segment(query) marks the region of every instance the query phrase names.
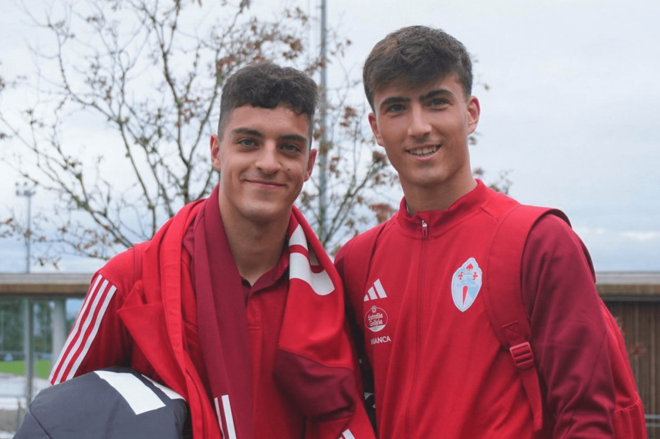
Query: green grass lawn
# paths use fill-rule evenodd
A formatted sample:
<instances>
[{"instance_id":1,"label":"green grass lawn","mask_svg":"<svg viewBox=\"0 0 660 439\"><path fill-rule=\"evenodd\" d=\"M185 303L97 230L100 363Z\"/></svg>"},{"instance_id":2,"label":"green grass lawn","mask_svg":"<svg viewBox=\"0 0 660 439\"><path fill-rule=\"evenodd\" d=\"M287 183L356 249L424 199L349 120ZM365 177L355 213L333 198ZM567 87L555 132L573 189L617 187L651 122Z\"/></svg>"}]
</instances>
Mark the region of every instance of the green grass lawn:
<instances>
[{"instance_id":1,"label":"green grass lawn","mask_svg":"<svg viewBox=\"0 0 660 439\"><path fill-rule=\"evenodd\" d=\"M9 362L0 362L0 372L11 373L17 375L25 375L25 361L11 361ZM37 376L40 378L47 379L50 371L50 360L36 360Z\"/></svg>"}]
</instances>

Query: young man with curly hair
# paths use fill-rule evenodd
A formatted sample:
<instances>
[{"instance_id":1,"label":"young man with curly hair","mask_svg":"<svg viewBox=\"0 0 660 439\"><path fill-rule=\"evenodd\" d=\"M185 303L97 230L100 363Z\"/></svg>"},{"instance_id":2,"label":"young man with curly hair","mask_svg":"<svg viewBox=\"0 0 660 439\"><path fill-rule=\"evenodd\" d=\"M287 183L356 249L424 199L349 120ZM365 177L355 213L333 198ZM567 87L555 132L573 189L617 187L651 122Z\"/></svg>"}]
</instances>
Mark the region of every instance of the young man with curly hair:
<instances>
[{"instance_id":1,"label":"young man with curly hair","mask_svg":"<svg viewBox=\"0 0 660 439\"><path fill-rule=\"evenodd\" d=\"M190 408L193 437L197 439L217 438L240 439L299 439L373 438L373 431L358 400L353 357L344 319L344 296L340 278L305 219L293 204L312 172L316 151L311 149L313 120L317 97L317 85L301 71L264 62L242 68L228 79L223 89L218 134L210 137L210 154L213 168L220 173L220 181L209 198L186 205L147 242L116 256L95 274L90 289L50 380L55 384L107 366L128 366L183 395Z\"/></svg>"}]
</instances>

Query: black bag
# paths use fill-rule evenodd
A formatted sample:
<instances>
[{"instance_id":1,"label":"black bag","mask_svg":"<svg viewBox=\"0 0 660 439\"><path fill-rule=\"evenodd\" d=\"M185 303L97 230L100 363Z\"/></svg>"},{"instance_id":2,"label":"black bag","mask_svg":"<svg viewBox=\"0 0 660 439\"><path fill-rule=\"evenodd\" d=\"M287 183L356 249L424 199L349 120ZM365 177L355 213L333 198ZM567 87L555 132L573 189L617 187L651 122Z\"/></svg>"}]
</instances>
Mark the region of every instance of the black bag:
<instances>
[{"instance_id":1,"label":"black bag","mask_svg":"<svg viewBox=\"0 0 660 439\"><path fill-rule=\"evenodd\" d=\"M14 439L182 439L190 437L188 409L186 402L177 393L145 377L132 369L123 367L112 367L86 374L41 391L30 405L28 412Z\"/></svg>"}]
</instances>

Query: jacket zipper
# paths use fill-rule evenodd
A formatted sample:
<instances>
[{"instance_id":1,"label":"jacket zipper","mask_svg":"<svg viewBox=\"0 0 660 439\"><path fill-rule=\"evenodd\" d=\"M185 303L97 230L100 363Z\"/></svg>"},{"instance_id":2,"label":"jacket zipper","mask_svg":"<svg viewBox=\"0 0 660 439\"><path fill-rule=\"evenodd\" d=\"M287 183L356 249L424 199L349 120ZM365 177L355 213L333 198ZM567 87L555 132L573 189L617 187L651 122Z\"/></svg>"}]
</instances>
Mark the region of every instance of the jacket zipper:
<instances>
[{"instance_id":1,"label":"jacket zipper","mask_svg":"<svg viewBox=\"0 0 660 439\"><path fill-rule=\"evenodd\" d=\"M420 259L418 277L419 290L416 298L417 302L415 351L414 376L419 376L420 360L420 347L422 340L422 315L424 307L424 300L425 296L424 291L425 287L424 276L426 261L425 257L426 249L426 245L428 237L428 224L423 220L421 220L422 238L420 254ZM415 437L415 427L416 423L412 418L415 411L409 409L407 415L407 430L409 437ZM415 401L416 389L419 383L415 380L411 387L408 397L408 402L407 407L410 407L411 401Z\"/></svg>"}]
</instances>

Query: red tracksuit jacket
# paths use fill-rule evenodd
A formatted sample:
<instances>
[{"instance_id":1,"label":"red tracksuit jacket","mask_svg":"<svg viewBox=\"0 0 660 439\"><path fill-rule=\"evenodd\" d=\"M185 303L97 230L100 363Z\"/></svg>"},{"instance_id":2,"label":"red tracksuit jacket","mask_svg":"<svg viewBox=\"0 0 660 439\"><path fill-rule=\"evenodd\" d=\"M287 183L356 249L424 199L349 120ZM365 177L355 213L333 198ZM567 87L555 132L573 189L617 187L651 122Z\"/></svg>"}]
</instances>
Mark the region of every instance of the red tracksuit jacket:
<instances>
[{"instance_id":1,"label":"red tracksuit jacket","mask_svg":"<svg viewBox=\"0 0 660 439\"><path fill-rule=\"evenodd\" d=\"M169 227L180 233L182 244L175 253L179 254L180 264L170 256L166 262L172 269L168 273L170 281L182 285L176 297L160 293L159 297L145 297L141 275L135 272L134 249L130 249L112 259L94 275L90 288L63 352L51 374L51 382L55 384L85 373L114 365L128 366L153 379L165 384L183 396L190 407L195 438L208 439L221 437L217 419L209 397L210 387L198 333L196 299L191 280L191 256L184 249L183 239L195 216L195 208L189 205L173 219ZM255 438L325 438L328 434L315 423L306 423L299 409L277 386L272 374L289 282L281 262L274 270L279 278L250 296L247 311L249 341L252 361L253 407ZM343 439L373 439L373 433L362 410L362 417L339 437Z\"/></svg>"},{"instance_id":2,"label":"red tracksuit jacket","mask_svg":"<svg viewBox=\"0 0 660 439\"><path fill-rule=\"evenodd\" d=\"M493 333L479 292L482 278L488 276L484 266L496 219L516 201L492 191L478 181L478 186L445 211L420 212L414 216L407 214L403 200L399 213L390 220L381 233L371 262L350 260L350 242L339 251L335 263L345 282L351 308L364 337L364 347L374 375L378 432L379 439L470 439L613 438L611 423L614 393L605 325L600 309L591 271L580 240L563 221L551 215L543 218L532 230L525 247L523 266L523 297L531 321L533 349L544 393L546 418L543 431L533 432L531 409L513 361ZM352 265L371 263L365 291L356 290L350 281Z\"/></svg>"}]
</instances>

